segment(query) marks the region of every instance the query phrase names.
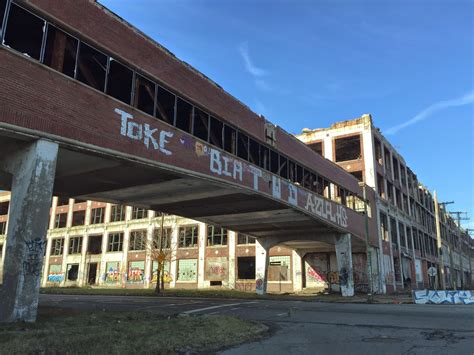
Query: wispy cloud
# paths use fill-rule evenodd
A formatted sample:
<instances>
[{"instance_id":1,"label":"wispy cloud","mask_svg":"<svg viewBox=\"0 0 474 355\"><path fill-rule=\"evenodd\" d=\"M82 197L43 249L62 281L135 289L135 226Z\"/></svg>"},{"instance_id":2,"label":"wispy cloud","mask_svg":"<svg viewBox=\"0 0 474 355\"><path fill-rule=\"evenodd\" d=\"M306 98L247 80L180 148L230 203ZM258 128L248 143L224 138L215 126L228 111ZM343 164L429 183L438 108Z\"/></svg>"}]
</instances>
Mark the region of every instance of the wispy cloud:
<instances>
[{"instance_id":1,"label":"wispy cloud","mask_svg":"<svg viewBox=\"0 0 474 355\"><path fill-rule=\"evenodd\" d=\"M255 65L250 57L248 45L248 42L242 42L238 48L241 56L244 62L246 70L252 75L255 77L262 77L267 75L269 73L264 69L260 68Z\"/></svg>"},{"instance_id":2,"label":"wispy cloud","mask_svg":"<svg viewBox=\"0 0 474 355\"><path fill-rule=\"evenodd\" d=\"M445 100L437 102L426 108L420 112L415 116L409 120L398 125L392 127L384 131L385 134L390 135L395 134L402 129L412 125L420 121L424 120L435 113L446 108L462 106L474 103L474 90L458 98L453 99L449 100Z\"/></svg>"}]
</instances>

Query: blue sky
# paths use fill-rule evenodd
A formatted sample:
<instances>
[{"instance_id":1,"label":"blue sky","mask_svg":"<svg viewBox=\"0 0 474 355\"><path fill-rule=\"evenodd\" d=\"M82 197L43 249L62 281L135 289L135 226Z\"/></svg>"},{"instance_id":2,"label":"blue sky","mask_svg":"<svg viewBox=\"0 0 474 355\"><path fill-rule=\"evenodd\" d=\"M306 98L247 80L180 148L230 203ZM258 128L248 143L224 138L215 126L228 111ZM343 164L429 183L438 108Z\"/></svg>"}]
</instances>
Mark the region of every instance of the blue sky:
<instances>
[{"instance_id":1,"label":"blue sky","mask_svg":"<svg viewBox=\"0 0 474 355\"><path fill-rule=\"evenodd\" d=\"M227 91L261 114L291 133L299 133L304 128L328 127L333 122L358 117L364 113L371 113L375 123L405 159L407 163L428 188L437 190L441 201L454 200L451 210L468 211L473 221L463 223L474 229L474 144L474 1L406 0L368 1L340 0L99 0L105 5L223 87Z\"/></svg>"}]
</instances>

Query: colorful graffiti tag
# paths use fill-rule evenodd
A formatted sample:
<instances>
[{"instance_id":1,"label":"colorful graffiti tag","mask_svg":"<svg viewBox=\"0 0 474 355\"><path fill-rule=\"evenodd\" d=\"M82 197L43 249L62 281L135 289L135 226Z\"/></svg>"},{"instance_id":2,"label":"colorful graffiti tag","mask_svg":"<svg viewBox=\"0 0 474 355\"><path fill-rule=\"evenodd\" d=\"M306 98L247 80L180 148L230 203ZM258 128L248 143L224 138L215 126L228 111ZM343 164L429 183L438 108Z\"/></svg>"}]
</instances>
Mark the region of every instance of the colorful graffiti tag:
<instances>
[{"instance_id":1,"label":"colorful graffiti tag","mask_svg":"<svg viewBox=\"0 0 474 355\"><path fill-rule=\"evenodd\" d=\"M414 303L419 304L470 304L474 305L474 295L472 295L470 291L447 291L425 290L415 291L414 290L413 295Z\"/></svg>"},{"instance_id":2,"label":"colorful graffiti tag","mask_svg":"<svg viewBox=\"0 0 474 355\"><path fill-rule=\"evenodd\" d=\"M145 262L143 261L134 261L129 263L129 265L127 277L127 281L131 283L140 283L144 282L144 274Z\"/></svg>"},{"instance_id":3,"label":"colorful graffiti tag","mask_svg":"<svg viewBox=\"0 0 474 355\"><path fill-rule=\"evenodd\" d=\"M116 283L121 281L120 267L120 263L118 262L107 262L106 267L105 282L108 283Z\"/></svg>"},{"instance_id":4,"label":"colorful graffiti tag","mask_svg":"<svg viewBox=\"0 0 474 355\"><path fill-rule=\"evenodd\" d=\"M59 265L50 265L49 270L49 272L47 278L48 282L55 283L61 283L64 279L64 273L62 273L61 268L63 266Z\"/></svg>"}]
</instances>

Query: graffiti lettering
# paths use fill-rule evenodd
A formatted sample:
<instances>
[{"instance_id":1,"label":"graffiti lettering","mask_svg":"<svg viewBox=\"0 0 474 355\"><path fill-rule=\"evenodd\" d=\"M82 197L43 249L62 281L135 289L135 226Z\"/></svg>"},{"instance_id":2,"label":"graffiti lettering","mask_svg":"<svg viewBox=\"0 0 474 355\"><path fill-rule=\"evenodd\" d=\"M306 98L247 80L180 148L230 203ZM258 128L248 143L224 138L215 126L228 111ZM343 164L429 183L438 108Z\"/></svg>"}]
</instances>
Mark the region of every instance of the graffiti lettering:
<instances>
[{"instance_id":1,"label":"graffiti lettering","mask_svg":"<svg viewBox=\"0 0 474 355\"><path fill-rule=\"evenodd\" d=\"M210 148L210 171L218 175L232 176L234 180L243 181L243 168L241 162L228 157L227 156L225 160L224 157L221 157L221 152L215 149ZM232 174L230 171L230 165L231 160L233 165L232 168Z\"/></svg>"},{"instance_id":2,"label":"graffiti lettering","mask_svg":"<svg viewBox=\"0 0 474 355\"><path fill-rule=\"evenodd\" d=\"M25 259L23 263L23 273L29 275L40 276L41 272L41 265L42 259L44 252L45 242L42 238L37 238L30 241L25 241L26 247L27 247Z\"/></svg>"}]
</instances>

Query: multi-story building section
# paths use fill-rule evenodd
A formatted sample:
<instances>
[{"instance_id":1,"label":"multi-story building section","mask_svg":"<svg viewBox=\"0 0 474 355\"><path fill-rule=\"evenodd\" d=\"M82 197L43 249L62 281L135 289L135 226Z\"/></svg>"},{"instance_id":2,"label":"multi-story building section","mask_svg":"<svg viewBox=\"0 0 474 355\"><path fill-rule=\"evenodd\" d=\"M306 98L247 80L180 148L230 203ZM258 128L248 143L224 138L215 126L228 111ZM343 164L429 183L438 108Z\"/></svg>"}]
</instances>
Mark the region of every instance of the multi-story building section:
<instances>
[{"instance_id":1,"label":"multi-story building section","mask_svg":"<svg viewBox=\"0 0 474 355\"><path fill-rule=\"evenodd\" d=\"M377 192L376 207L379 247L382 252L379 264L383 274L381 278L382 286L390 291L406 288L437 287L446 287L459 288L468 286L472 275L470 259L468 251L472 241L468 234L459 227L441 205L437 204L429 190L419 182L415 173L407 165L404 159L375 126L369 114L356 119L335 123L328 128L311 130L305 129L297 137L322 156L334 162ZM437 221L436 212L440 206L439 219L441 233L437 233ZM432 266L437 270L436 276L429 276L428 271Z\"/></svg>"}]
</instances>

